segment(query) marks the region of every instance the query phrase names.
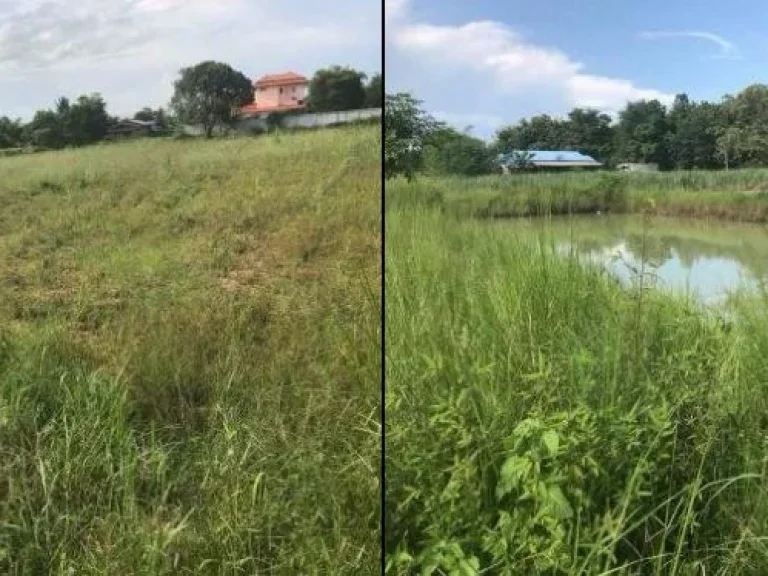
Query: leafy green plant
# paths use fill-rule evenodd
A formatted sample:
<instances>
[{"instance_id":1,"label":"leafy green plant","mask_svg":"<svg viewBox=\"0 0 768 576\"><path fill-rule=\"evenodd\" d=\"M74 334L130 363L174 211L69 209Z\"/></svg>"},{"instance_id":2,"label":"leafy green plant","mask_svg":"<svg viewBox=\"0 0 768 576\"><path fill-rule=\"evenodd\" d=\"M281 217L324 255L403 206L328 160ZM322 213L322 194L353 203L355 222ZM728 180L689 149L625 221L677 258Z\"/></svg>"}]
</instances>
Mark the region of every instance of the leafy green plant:
<instances>
[{"instance_id":1,"label":"leafy green plant","mask_svg":"<svg viewBox=\"0 0 768 576\"><path fill-rule=\"evenodd\" d=\"M387 528L388 572L394 574L447 573L464 560L480 573L509 575L632 574L760 574L768 553L765 542L768 513L764 476L768 463L764 450L768 422L761 413L766 409L764 353L768 350L764 305L736 308L727 329L688 301L666 293L620 285L599 269L583 266L577 254L560 254L547 234L530 243L510 224L497 225L473 219L476 207L493 205L497 212L546 214L567 200L581 208L599 200L595 176L522 176L518 178L424 178L415 183L395 182L387 190ZM439 210L425 200L436 189L445 196ZM578 184L586 199L568 194Z\"/></svg>"}]
</instances>

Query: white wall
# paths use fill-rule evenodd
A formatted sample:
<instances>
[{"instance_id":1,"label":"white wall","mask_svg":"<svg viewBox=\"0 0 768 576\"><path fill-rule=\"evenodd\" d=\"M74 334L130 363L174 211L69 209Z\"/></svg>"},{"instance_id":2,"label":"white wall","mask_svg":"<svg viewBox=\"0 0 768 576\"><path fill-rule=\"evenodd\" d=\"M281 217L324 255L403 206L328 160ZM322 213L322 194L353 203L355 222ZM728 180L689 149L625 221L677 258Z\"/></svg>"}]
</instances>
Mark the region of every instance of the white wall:
<instances>
[{"instance_id":1,"label":"white wall","mask_svg":"<svg viewBox=\"0 0 768 576\"><path fill-rule=\"evenodd\" d=\"M381 116L382 110L378 108L369 109L335 112L307 114L288 116L284 118L282 125L287 128L296 127L301 127L306 128L331 125L341 123L347 123Z\"/></svg>"},{"instance_id":2,"label":"white wall","mask_svg":"<svg viewBox=\"0 0 768 576\"><path fill-rule=\"evenodd\" d=\"M382 112L380 108L335 112L304 114L298 114L285 116L282 121L281 126L286 129L295 128L309 128L326 126L330 125L347 123L381 116ZM257 118L247 118L238 122L235 129L239 131L245 131L261 129L264 130L268 127L266 116L262 116Z\"/></svg>"},{"instance_id":3,"label":"white wall","mask_svg":"<svg viewBox=\"0 0 768 576\"><path fill-rule=\"evenodd\" d=\"M289 115L284 117L281 126L286 129L295 128L311 128L352 122L382 116L382 108L373 108L348 111ZM246 118L238 121L234 128L235 131L242 132L257 130L266 130L268 126L266 116L261 116L257 118ZM205 132L198 126L183 126L184 133L191 135L201 135ZM222 130L214 133L226 132Z\"/></svg>"}]
</instances>

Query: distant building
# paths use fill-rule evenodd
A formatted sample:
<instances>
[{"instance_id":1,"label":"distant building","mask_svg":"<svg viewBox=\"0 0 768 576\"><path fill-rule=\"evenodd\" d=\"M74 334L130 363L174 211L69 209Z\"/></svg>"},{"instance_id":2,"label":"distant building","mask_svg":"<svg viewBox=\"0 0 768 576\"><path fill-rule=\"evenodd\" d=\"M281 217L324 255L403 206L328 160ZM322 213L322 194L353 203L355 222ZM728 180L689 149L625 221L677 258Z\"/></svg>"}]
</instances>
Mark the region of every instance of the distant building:
<instances>
[{"instance_id":1,"label":"distant building","mask_svg":"<svg viewBox=\"0 0 768 576\"><path fill-rule=\"evenodd\" d=\"M591 157L574 151L544 151L532 150L528 151L520 150L500 155L499 162L504 173L508 173L516 169L523 169L527 168L560 170L561 169L595 169L604 165Z\"/></svg>"},{"instance_id":2,"label":"distant building","mask_svg":"<svg viewBox=\"0 0 768 576\"><path fill-rule=\"evenodd\" d=\"M617 165L617 169L620 171L637 172L658 172L659 168L658 164L652 163L622 163Z\"/></svg>"},{"instance_id":3,"label":"distant building","mask_svg":"<svg viewBox=\"0 0 768 576\"><path fill-rule=\"evenodd\" d=\"M147 136L154 132L156 132L160 129L155 121L145 121L133 119L122 119L114 125L109 128L107 134L107 138L110 139L125 137L130 137Z\"/></svg>"},{"instance_id":4,"label":"distant building","mask_svg":"<svg viewBox=\"0 0 768 576\"><path fill-rule=\"evenodd\" d=\"M295 110L305 109L308 94L309 80L303 76L292 72L266 75L254 81L254 102L240 109L243 115L256 115Z\"/></svg>"}]
</instances>

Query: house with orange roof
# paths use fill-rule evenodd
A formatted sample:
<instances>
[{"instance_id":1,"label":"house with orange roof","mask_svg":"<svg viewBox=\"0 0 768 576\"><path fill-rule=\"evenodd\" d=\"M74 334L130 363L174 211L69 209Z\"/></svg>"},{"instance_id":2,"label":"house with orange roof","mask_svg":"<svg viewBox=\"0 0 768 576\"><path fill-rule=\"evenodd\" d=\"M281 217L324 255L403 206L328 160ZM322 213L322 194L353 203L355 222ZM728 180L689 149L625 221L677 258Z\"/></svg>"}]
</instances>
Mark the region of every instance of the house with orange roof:
<instances>
[{"instance_id":1,"label":"house with orange roof","mask_svg":"<svg viewBox=\"0 0 768 576\"><path fill-rule=\"evenodd\" d=\"M246 116L305 109L308 93L309 81L305 76L292 72L276 74L271 74L260 77L254 83L254 102L241 108L241 113Z\"/></svg>"}]
</instances>

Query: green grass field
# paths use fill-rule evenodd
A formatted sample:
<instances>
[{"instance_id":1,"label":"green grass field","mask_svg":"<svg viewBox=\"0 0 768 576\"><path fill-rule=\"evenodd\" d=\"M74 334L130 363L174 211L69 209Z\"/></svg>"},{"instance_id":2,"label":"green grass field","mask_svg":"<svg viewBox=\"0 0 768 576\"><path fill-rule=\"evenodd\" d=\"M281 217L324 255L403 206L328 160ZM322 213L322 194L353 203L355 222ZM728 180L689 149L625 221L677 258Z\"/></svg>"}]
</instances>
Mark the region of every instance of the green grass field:
<instances>
[{"instance_id":1,"label":"green grass field","mask_svg":"<svg viewBox=\"0 0 768 576\"><path fill-rule=\"evenodd\" d=\"M380 227L380 126L371 126L206 142L154 140L0 159L0 574L50 574L376 574L379 564Z\"/></svg>"},{"instance_id":2,"label":"green grass field","mask_svg":"<svg viewBox=\"0 0 768 576\"><path fill-rule=\"evenodd\" d=\"M768 307L760 300L745 301L730 322L700 311L693 302L648 290L625 290L601 269L584 267L575 257L558 257L546 236L538 245L522 242L509 227L495 226L455 209L457 201L475 201L494 186L506 192L517 184L499 179L445 180L424 178L411 185L399 179L387 184L386 274L387 346L387 560L389 573L539 575L762 575L768 565L768 332Z\"/></svg>"},{"instance_id":3,"label":"green grass field","mask_svg":"<svg viewBox=\"0 0 768 576\"><path fill-rule=\"evenodd\" d=\"M389 198L392 208L413 202L419 204L425 201L449 213L484 218L498 218L555 214L594 213L598 211L620 213L645 213L669 216L684 216L712 218L751 222L768 223L768 169L747 169L716 172L706 171L643 173L600 172L524 174L479 177L422 177L406 189L396 182L391 184L401 191Z\"/></svg>"}]
</instances>

